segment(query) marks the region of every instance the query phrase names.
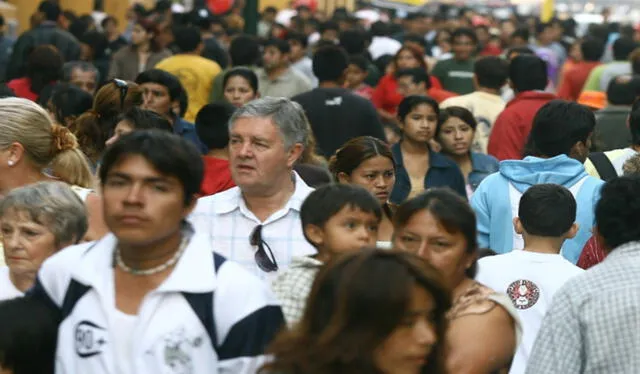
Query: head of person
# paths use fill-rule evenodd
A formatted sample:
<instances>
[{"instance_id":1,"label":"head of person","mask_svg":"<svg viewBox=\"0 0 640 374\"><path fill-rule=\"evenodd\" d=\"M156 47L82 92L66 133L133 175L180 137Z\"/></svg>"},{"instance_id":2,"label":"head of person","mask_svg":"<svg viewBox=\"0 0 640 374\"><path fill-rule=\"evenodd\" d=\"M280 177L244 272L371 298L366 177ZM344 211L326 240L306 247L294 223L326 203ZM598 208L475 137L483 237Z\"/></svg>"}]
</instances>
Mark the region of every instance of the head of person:
<instances>
[{"instance_id":1,"label":"head of person","mask_svg":"<svg viewBox=\"0 0 640 374\"><path fill-rule=\"evenodd\" d=\"M364 136L351 139L342 146L331 158L329 162L329 168L335 179L340 183L345 183L358 185L365 188L383 204L387 202L393 188L395 181L395 163L392 154L388 145L375 137Z\"/></svg>"},{"instance_id":2,"label":"head of person","mask_svg":"<svg viewBox=\"0 0 640 374\"><path fill-rule=\"evenodd\" d=\"M174 29L174 33L175 43L177 47L181 53L187 53L200 54L203 47L202 37L199 28L195 26L179 26Z\"/></svg>"},{"instance_id":3,"label":"head of person","mask_svg":"<svg viewBox=\"0 0 640 374\"><path fill-rule=\"evenodd\" d=\"M369 61L362 55L354 55L349 57L349 63L346 74L345 79L346 86L352 89L357 88L363 84L368 75L368 69Z\"/></svg>"},{"instance_id":4,"label":"head of person","mask_svg":"<svg viewBox=\"0 0 640 374\"><path fill-rule=\"evenodd\" d=\"M206 145L209 150L214 150L227 149L229 142L229 121L236 110L235 106L223 101L206 104L197 114L195 122L196 131L200 140Z\"/></svg>"},{"instance_id":5,"label":"head of person","mask_svg":"<svg viewBox=\"0 0 640 374\"><path fill-rule=\"evenodd\" d=\"M154 129L171 133L173 132L173 128L170 122L163 116L153 111L139 108L134 106L119 116L112 136L106 141L106 145L110 146L123 136L134 131L143 130Z\"/></svg>"},{"instance_id":6,"label":"head of person","mask_svg":"<svg viewBox=\"0 0 640 374\"><path fill-rule=\"evenodd\" d=\"M605 184L601 190L601 195L595 209L595 215L596 225L595 232L599 239L599 243L604 243L606 250L611 251L625 244L636 241L640 241L640 227L634 223L636 219L640 214L640 201L638 197L640 193L640 176L635 175L631 176L625 176L611 180Z\"/></svg>"},{"instance_id":7,"label":"head of person","mask_svg":"<svg viewBox=\"0 0 640 374\"><path fill-rule=\"evenodd\" d=\"M402 137L403 141L410 141L416 143L426 143L433 138L437 125L439 113L439 107L437 102L432 97L413 95L405 97L399 105L398 110L398 115L399 127L402 132Z\"/></svg>"},{"instance_id":8,"label":"head of person","mask_svg":"<svg viewBox=\"0 0 640 374\"><path fill-rule=\"evenodd\" d=\"M44 260L66 246L78 243L84 236L88 228L87 214L85 205L66 183L58 182L41 182L14 189L4 197L0 204L1 235L5 257L10 273L18 275L30 275L34 277Z\"/></svg>"},{"instance_id":9,"label":"head of person","mask_svg":"<svg viewBox=\"0 0 640 374\"><path fill-rule=\"evenodd\" d=\"M445 314L450 306L450 295L439 273L424 261L412 254L393 251L365 250L344 255L321 269L313 284L302 319L295 329L281 333L267 351L275 357L274 361L266 366L260 373L293 372L300 370L310 373L332 372L349 373L391 373L404 374L437 373L441 372L446 319Z\"/></svg>"},{"instance_id":10,"label":"head of person","mask_svg":"<svg viewBox=\"0 0 640 374\"><path fill-rule=\"evenodd\" d=\"M103 60L108 57L107 54L107 50L109 46L109 41L106 35L102 32L95 30L84 32L78 39L81 47L81 51L80 60L89 62L97 60Z\"/></svg>"},{"instance_id":11,"label":"head of person","mask_svg":"<svg viewBox=\"0 0 640 374\"><path fill-rule=\"evenodd\" d=\"M143 19L141 18L136 21L132 30L131 37L131 44L134 49L141 48L148 45L152 51L157 51L161 48L158 41L159 29L158 25L150 19Z\"/></svg>"},{"instance_id":12,"label":"head of person","mask_svg":"<svg viewBox=\"0 0 640 374\"><path fill-rule=\"evenodd\" d=\"M401 95L405 97L413 95L425 95L431 86L429 76L425 70L421 68L412 68L408 69L401 69L396 71L395 75L397 82L397 90Z\"/></svg>"},{"instance_id":13,"label":"head of person","mask_svg":"<svg viewBox=\"0 0 640 374\"><path fill-rule=\"evenodd\" d=\"M607 86L607 101L610 105L627 106L631 106L638 97L640 97L640 78L629 75L621 75L612 79Z\"/></svg>"},{"instance_id":14,"label":"head of person","mask_svg":"<svg viewBox=\"0 0 640 374\"><path fill-rule=\"evenodd\" d=\"M489 28L486 24L482 24L475 26L474 30L479 44L483 46L487 45L489 41L491 36Z\"/></svg>"},{"instance_id":15,"label":"head of person","mask_svg":"<svg viewBox=\"0 0 640 374\"><path fill-rule=\"evenodd\" d=\"M34 49L30 54L27 62L26 77L30 78L31 82L31 91L38 94L47 86L59 80L62 76L62 69L64 62L62 56L54 46L50 45L40 45Z\"/></svg>"},{"instance_id":16,"label":"head of person","mask_svg":"<svg viewBox=\"0 0 640 374\"><path fill-rule=\"evenodd\" d=\"M337 22L333 21L334 20L330 20L322 23L319 27L319 32L321 40L333 42L337 41L339 36L340 28Z\"/></svg>"},{"instance_id":17,"label":"head of person","mask_svg":"<svg viewBox=\"0 0 640 374\"><path fill-rule=\"evenodd\" d=\"M545 61L534 55L518 55L511 60L509 66L509 82L514 91L518 93L528 91L532 91L536 90L540 91L544 90L548 83L548 78L547 67Z\"/></svg>"},{"instance_id":18,"label":"head of person","mask_svg":"<svg viewBox=\"0 0 640 374\"><path fill-rule=\"evenodd\" d=\"M381 218L381 206L379 201L365 189L359 186L347 184L329 184L314 190L304 201L300 210L300 215L304 236L319 252L319 260L326 262L335 256L367 248L375 247L378 229Z\"/></svg>"},{"instance_id":19,"label":"head of person","mask_svg":"<svg viewBox=\"0 0 640 374\"><path fill-rule=\"evenodd\" d=\"M511 62L514 58L520 55L535 55L534 51L530 48L527 46L522 46L520 47L515 47L508 49L507 53L506 54L507 61Z\"/></svg>"},{"instance_id":20,"label":"head of person","mask_svg":"<svg viewBox=\"0 0 640 374\"><path fill-rule=\"evenodd\" d=\"M551 44L554 40L554 34L553 25L549 22L539 22L536 26L536 38L538 42L542 45L547 45Z\"/></svg>"},{"instance_id":21,"label":"head of person","mask_svg":"<svg viewBox=\"0 0 640 374\"><path fill-rule=\"evenodd\" d=\"M515 232L523 236L526 246L528 241L533 237L546 239L555 241L555 247L559 248L565 240L572 239L577 234L578 226L575 222L577 211L577 203L571 192L566 188L557 184L538 184L529 188L521 197L518 210L518 216L513 219Z\"/></svg>"},{"instance_id":22,"label":"head of person","mask_svg":"<svg viewBox=\"0 0 640 374\"><path fill-rule=\"evenodd\" d=\"M40 3L38 7L38 12L44 16L44 20L52 22L58 22L62 14L62 11L59 5L55 1L49 0L45 0Z\"/></svg>"},{"instance_id":23,"label":"head of person","mask_svg":"<svg viewBox=\"0 0 640 374\"><path fill-rule=\"evenodd\" d=\"M293 33L288 33L286 39L289 44L290 48L290 55L292 61L297 61L305 57L307 51L308 45L308 38L304 33L291 32Z\"/></svg>"},{"instance_id":24,"label":"head of person","mask_svg":"<svg viewBox=\"0 0 640 374\"><path fill-rule=\"evenodd\" d=\"M603 42L599 39L591 37L587 37L580 44L580 50L583 60L589 62L596 62L600 61L605 50L605 46Z\"/></svg>"},{"instance_id":25,"label":"head of person","mask_svg":"<svg viewBox=\"0 0 640 374\"><path fill-rule=\"evenodd\" d=\"M367 33L361 30L355 29L353 30L346 30L340 33L340 37L339 44L349 55L362 55L366 52L367 46Z\"/></svg>"},{"instance_id":26,"label":"head of person","mask_svg":"<svg viewBox=\"0 0 640 374\"><path fill-rule=\"evenodd\" d=\"M55 369L55 355L57 343L59 320L59 315L53 311L51 307L39 300L27 297L23 297L2 301L0 305L0 318L10 322L0 330L0 369L4 373L12 374L27 373L53 373Z\"/></svg>"},{"instance_id":27,"label":"head of person","mask_svg":"<svg viewBox=\"0 0 640 374\"><path fill-rule=\"evenodd\" d=\"M623 167L623 169L622 167L624 177L625 176L636 176L640 175L640 154L636 154L624 162Z\"/></svg>"},{"instance_id":28,"label":"head of person","mask_svg":"<svg viewBox=\"0 0 640 374\"><path fill-rule=\"evenodd\" d=\"M344 82L346 77L349 64L349 59L344 49L338 46L327 46L318 49L314 54L312 62L312 67L314 75L317 77L319 82L333 82L342 85Z\"/></svg>"},{"instance_id":29,"label":"head of person","mask_svg":"<svg viewBox=\"0 0 640 374\"><path fill-rule=\"evenodd\" d=\"M280 188L291 179L291 171L293 166L303 153L304 145L308 138L310 127L303 108L298 104L286 98L265 97L251 101L236 111L229 122L229 153L231 173L234 181L245 194L258 195L264 195Z\"/></svg>"},{"instance_id":30,"label":"head of person","mask_svg":"<svg viewBox=\"0 0 640 374\"><path fill-rule=\"evenodd\" d=\"M503 88L507 81L509 72L509 63L500 57L492 56L487 56L477 59L474 63L474 83L477 88L483 88L498 91Z\"/></svg>"},{"instance_id":31,"label":"head of person","mask_svg":"<svg viewBox=\"0 0 640 374\"><path fill-rule=\"evenodd\" d=\"M414 68L423 68L426 72L426 64L422 55L419 50L412 47L403 46L401 49L399 49L394 58L394 64L395 70L407 69Z\"/></svg>"},{"instance_id":32,"label":"head of person","mask_svg":"<svg viewBox=\"0 0 640 374\"><path fill-rule=\"evenodd\" d=\"M613 44L613 54L614 60L619 61L627 61L631 53L639 46L638 43L631 38L622 36L616 40Z\"/></svg>"},{"instance_id":33,"label":"head of person","mask_svg":"<svg viewBox=\"0 0 640 374\"><path fill-rule=\"evenodd\" d=\"M278 12L278 9L272 6L267 6L262 13L262 15L261 19L266 22L274 22Z\"/></svg>"},{"instance_id":34,"label":"head of person","mask_svg":"<svg viewBox=\"0 0 640 374\"><path fill-rule=\"evenodd\" d=\"M448 188L432 188L422 194L403 203L397 210L393 217L394 231L393 239L394 247L400 250L418 254L433 266L440 271L449 287L454 288L467 278L474 278L477 268L477 247L476 220L475 214L466 200Z\"/></svg>"},{"instance_id":35,"label":"head of person","mask_svg":"<svg viewBox=\"0 0 640 374\"><path fill-rule=\"evenodd\" d=\"M266 70L269 71L280 69L285 67L289 64L290 52L290 46L285 40L272 38L265 42L263 53L263 65Z\"/></svg>"},{"instance_id":36,"label":"head of person","mask_svg":"<svg viewBox=\"0 0 640 374\"><path fill-rule=\"evenodd\" d=\"M542 107L537 113L534 118L531 131L525 148L526 155L544 158L550 158L560 155L565 155L584 163L591 147L591 139L595 126L595 117L592 111L580 104L559 100L553 100Z\"/></svg>"},{"instance_id":37,"label":"head of person","mask_svg":"<svg viewBox=\"0 0 640 374\"><path fill-rule=\"evenodd\" d=\"M124 136L107 149L99 172L102 191L104 218L107 226L121 244L131 246L149 245L164 240L181 229L184 221L195 205L202 181L204 169L201 154L191 142L169 132L154 130L144 130L133 132Z\"/></svg>"},{"instance_id":38,"label":"head of person","mask_svg":"<svg viewBox=\"0 0 640 374\"><path fill-rule=\"evenodd\" d=\"M243 66L239 66L233 68L226 72L223 78L223 93L226 100L236 107L240 107L249 102L259 97L259 83L258 78L255 72L249 68Z\"/></svg>"},{"instance_id":39,"label":"head of person","mask_svg":"<svg viewBox=\"0 0 640 374\"><path fill-rule=\"evenodd\" d=\"M236 67L241 66L249 66L256 65L260 59L260 45L257 39L251 35L242 34L237 36L231 41L229 49L229 54L232 66Z\"/></svg>"},{"instance_id":40,"label":"head of person","mask_svg":"<svg viewBox=\"0 0 640 374\"><path fill-rule=\"evenodd\" d=\"M183 87L179 80L175 75L160 69L150 69L139 74L136 78L136 82L140 87L143 93L143 103L142 108L152 110L161 115L170 118L174 116L176 109L180 107L180 96L184 91Z\"/></svg>"},{"instance_id":41,"label":"head of person","mask_svg":"<svg viewBox=\"0 0 640 374\"><path fill-rule=\"evenodd\" d=\"M102 20L101 25L102 28L106 34L110 36L118 34L118 21L115 17L111 16L107 16Z\"/></svg>"},{"instance_id":42,"label":"head of person","mask_svg":"<svg viewBox=\"0 0 640 374\"><path fill-rule=\"evenodd\" d=\"M435 43L440 49L443 53L449 52L451 49L451 34L448 29L443 29L439 31L438 31L435 37Z\"/></svg>"},{"instance_id":43,"label":"head of person","mask_svg":"<svg viewBox=\"0 0 640 374\"><path fill-rule=\"evenodd\" d=\"M62 80L67 83L70 83L78 87L93 96L97 90L98 84L100 81L100 73L94 65L88 62L82 61L71 61L73 62L68 62L63 65L63 76Z\"/></svg>"},{"instance_id":44,"label":"head of person","mask_svg":"<svg viewBox=\"0 0 640 374\"><path fill-rule=\"evenodd\" d=\"M472 113L467 109L462 107L452 106L440 110L435 138L443 148L441 152L453 156L461 156L469 154L475 134L477 126L477 122Z\"/></svg>"},{"instance_id":45,"label":"head of person","mask_svg":"<svg viewBox=\"0 0 640 374\"><path fill-rule=\"evenodd\" d=\"M510 37L510 43L509 43L512 48L516 48L518 47L523 48L528 47L530 38L530 31L526 28L519 28L513 32Z\"/></svg>"},{"instance_id":46,"label":"head of person","mask_svg":"<svg viewBox=\"0 0 640 374\"><path fill-rule=\"evenodd\" d=\"M423 36L419 34L409 34L404 36L403 41L403 45L421 51L421 54L424 55L426 54L427 42Z\"/></svg>"},{"instance_id":47,"label":"head of person","mask_svg":"<svg viewBox=\"0 0 640 374\"><path fill-rule=\"evenodd\" d=\"M54 120L59 124L67 127L71 127L76 118L92 108L93 102L93 96L72 84L64 83L56 85L50 99L47 104L47 109Z\"/></svg>"},{"instance_id":48,"label":"head of person","mask_svg":"<svg viewBox=\"0 0 640 374\"><path fill-rule=\"evenodd\" d=\"M464 61L468 60L473 57L473 56L478 44L478 40L476 34L473 29L467 28L459 28L454 30L451 36L452 44L452 51L455 59L460 61Z\"/></svg>"}]
</instances>

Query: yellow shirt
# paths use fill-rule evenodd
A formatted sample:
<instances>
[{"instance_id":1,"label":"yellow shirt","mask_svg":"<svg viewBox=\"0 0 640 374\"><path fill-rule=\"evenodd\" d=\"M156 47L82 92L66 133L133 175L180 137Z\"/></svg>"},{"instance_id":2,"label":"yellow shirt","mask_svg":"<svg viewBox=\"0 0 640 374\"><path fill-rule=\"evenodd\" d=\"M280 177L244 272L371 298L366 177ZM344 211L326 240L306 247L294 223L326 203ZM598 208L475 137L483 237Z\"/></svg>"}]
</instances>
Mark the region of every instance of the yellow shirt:
<instances>
[{"instance_id":1,"label":"yellow shirt","mask_svg":"<svg viewBox=\"0 0 640 374\"><path fill-rule=\"evenodd\" d=\"M185 54L180 54L169 57L157 64L156 68L166 71L173 74L178 77L188 96L188 107L184 119L190 122L194 122L197 114L201 108L209 102L209 98L213 87L213 82L215 78L221 71L220 66L215 62L197 55Z\"/></svg>"}]
</instances>

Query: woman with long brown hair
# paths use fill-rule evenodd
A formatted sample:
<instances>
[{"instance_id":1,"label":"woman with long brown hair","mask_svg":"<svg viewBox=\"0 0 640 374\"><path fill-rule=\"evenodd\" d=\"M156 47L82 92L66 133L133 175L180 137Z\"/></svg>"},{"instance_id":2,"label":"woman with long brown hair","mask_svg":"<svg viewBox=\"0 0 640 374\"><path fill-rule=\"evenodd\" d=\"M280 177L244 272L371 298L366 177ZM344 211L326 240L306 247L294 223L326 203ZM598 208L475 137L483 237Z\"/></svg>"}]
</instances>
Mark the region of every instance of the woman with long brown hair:
<instances>
[{"instance_id":1,"label":"woman with long brown hair","mask_svg":"<svg viewBox=\"0 0 640 374\"><path fill-rule=\"evenodd\" d=\"M450 305L449 293L444 286L437 271L415 255L407 253L373 250L367 250L345 255L320 270L314 282L302 321L292 330L282 332L266 352L274 356L274 360L261 369L260 374L377 374L390 373L399 374L442 373L441 363L445 328L445 314Z\"/></svg>"}]
</instances>

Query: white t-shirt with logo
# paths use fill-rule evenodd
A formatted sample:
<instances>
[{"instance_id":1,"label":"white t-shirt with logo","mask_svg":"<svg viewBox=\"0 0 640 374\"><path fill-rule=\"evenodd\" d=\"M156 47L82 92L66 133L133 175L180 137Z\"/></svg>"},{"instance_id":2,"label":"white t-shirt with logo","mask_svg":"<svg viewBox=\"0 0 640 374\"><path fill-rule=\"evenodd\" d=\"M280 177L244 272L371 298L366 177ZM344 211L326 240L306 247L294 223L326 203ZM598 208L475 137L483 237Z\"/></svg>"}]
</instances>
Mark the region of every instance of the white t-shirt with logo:
<instances>
[{"instance_id":1,"label":"white t-shirt with logo","mask_svg":"<svg viewBox=\"0 0 640 374\"><path fill-rule=\"evenodd\" d=\"M10 279L9 274L9 268L6 266L2 266L0 269L0 301L11 299L18 297L25 295L21 291L17 289Z\"/></svg>"},{"instance_id":2,"label":"white t-shirt with logo","mask_svg":"<svg viewBox=\"0 0 640 374\"><path fill-rule=\"evenodd\" d=\"M478 261L477 281L499 292L507 293L518 312L523 328L523 338L517 350L509 374L515 374L524 373L528 359L544 316L550 305L554 295L568 280L584 271L563 258L560 254L549 254L518 250L500 255L485 257Z\"/></svg>"}]
</instances>

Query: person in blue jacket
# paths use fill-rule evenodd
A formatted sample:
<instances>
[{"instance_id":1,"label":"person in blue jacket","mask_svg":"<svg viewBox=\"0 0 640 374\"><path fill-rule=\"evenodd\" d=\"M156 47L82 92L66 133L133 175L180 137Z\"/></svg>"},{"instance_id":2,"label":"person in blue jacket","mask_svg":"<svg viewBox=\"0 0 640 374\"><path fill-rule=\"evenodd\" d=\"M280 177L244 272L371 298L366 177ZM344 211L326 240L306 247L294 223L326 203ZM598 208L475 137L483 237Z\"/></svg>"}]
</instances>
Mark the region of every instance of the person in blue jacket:
<instances>
[{"instance_id":1,"label":"person in blue jacket","mask_svg":"<svg viewBox=\"0 0 640 374\"><path fill-rule=\"evenodd\" d=\"M501 162L499 172L486 177L472 196L471 204L477 215L477 224L480 248L489 248L500 254L523 248L522 236L516 234L512 222L517 215L520 197L532 185L544 183L552 183L561 185L569 189L577 200L577 216L576 221L579 225L578 233L575 238L565 241L560 254L575 265L585 243L592 235L591 230L594 225L594 208L599 198L599 192L603 182L586 174L583 164L587 157L595 124L594 114L587 108L574 102L555 100L548 103L539 110L535 117L525 150L525 158L521 160L506 160Z\"/></svg>"},{"instance_id":2,"label":"person in blue jacket","mask_svg":"<svg viewBox=\"0 0 640 374\"><path fill-rule=\"evenodd\" d=\"M390 201L395 204L401 204L405 199L411 198L432 187L449 187L462 196L466 197L465 184L463 176L456 163L444 155L433 151L430 145L436 131L439 113L438 103L434 99L424 96L413 95L405 97L399 105L397 114L402 135L402 140L391 148L396 166L396 180L391 194Z\"/></svg>"}]
</instances>

